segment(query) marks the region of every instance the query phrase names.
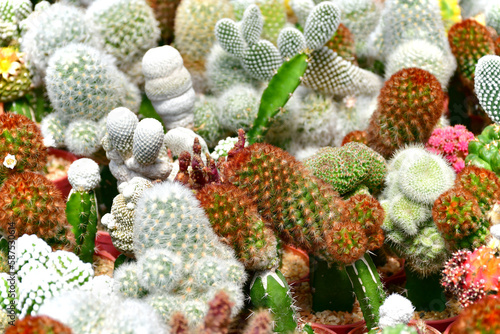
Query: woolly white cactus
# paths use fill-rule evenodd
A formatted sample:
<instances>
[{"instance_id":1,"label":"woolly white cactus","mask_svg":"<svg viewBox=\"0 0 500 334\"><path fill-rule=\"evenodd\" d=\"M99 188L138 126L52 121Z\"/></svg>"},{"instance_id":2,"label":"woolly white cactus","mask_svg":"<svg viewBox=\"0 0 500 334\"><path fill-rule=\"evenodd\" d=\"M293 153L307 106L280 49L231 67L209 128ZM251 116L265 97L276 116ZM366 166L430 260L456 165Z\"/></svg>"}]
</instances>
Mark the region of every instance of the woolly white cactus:
<instances>
[{"instance_id":1,"label":"woolly white cactus","mask_svg":"<svg viewBox=\"0 0 500 334\"><path fill-rule=\"evenodd\" d=\"M123 160L125 160L129 158L132 151L133 144L134 132L139 121L136 115L128 109L123 107L113 109L108 115L106 122L106 127L110 144L119 152Z\"/></svg>"},{"instance_id":2,"label":"woolly white cactus","mask_svg":"<svg viewBox=\"0 0 500 334\"><path fill-rule=\"evenodd\" d=\"M73 189L80 192L89 191L95 189L99 184L101 180L99 167L97 163L90 159L86 158L82 158L75 161L71 164L69 168L67 173L69 181Z\"/></svg>"},{"instance_id":3,"label":"woolly white cactus","mask_svg":"<svg viewBox=\"0 0 500 334\"><path fill-rule=\"evenodd\" d=\"M165 146L171 150L173 156L178 156L184 151L188 151L192 156L193 150L194 139L198 138L200 144L202 149L202 159L206 158L205 157L205 152L209 153L207 145L204 139L189 129L181 127L177 127L168 131L165 135L164 140Z\"/></svg>"},{"instance_id":4,"label":"woolly white cactus","mask_svg":"<svg viewBox=\"0 0 500 334\"><path fill-rule=\"evenodd\" d=\"M158 156L163 145L163 138L164 136L163 127L160 122L155 119L149 118L139 122L135 130L133 140L133 155L135 160L139 163L145 165L150 165L155 163Z\"/></svg>"},{"instance_id":5,"label":"woolly white cactus","mask_svg":"<svg viewBox=\"0 0 500 334\"><path fill-rule=\"evenodd\" d=\"M63 117L57 113L51 113L43 118L41 122L41 131L44 138L44 142L45 146L50 147L59 147L64 145L65 133L68 123L64 121Z\"/></svg>"},{"instance_id":6,"label":"woolly white cactus","mask_svg":"<svg viewBox=\"0 0 500 334\"><path fill-rule=\"evenodd\" d=\"M233 133L237 133L240 128L247 131L251 128L257 116L259 108L261 94L258 93L256 89L248 85L240 84L227 89L219 98L219 107L218 120L221 127Z\"/></svg>"},{"instance_id":7,"label":"woolly white cactus","mask_svg":"<svg viewBox=\"0 0 500 334\"><path fill-rule=\"evenodd\" d=\"M142 60L142 67L145 79L145 90L155 109L162 119L165 126L168 130L179 126L185 127L193 124L193 115L192 110L195 100L195 94L192 86L191 77L188 71L183 65L183 60L180 54L175 48L168 46L163 46L151 49L145 54Z\"/></svg>"},{"instance_id":8,"label":"woolly white cactus","mask_svg":"<svg viewBox=\"0 0 500 334\"><path fill-rule=\"evenodd\" d=\"M486 55L479 60L476 66L475 75L475 90L480 103L483 108L490 118L496 123L500 123L500 107L498 103L500 92L500 80L498 79L500 74L500 57L493 55Z\"/></svg>"},{"instance_id":9,"label":"woolly white cactus","mask_svg":"<svg viewBox=\"0 0 500 334\"><path fill-rule=\"evenodd\" d=\"M82 119L76 120L70 123L65 132L65 144L69 151L77 155L86 156L90 156L95 153L100 149L100 131L97 123L91 120Z\"/></svg>"},{"instance_id":10,"label":"woolly white cactus","mask_svg":"<svg viewBox=\"0 0 500 334\"><path fill-rule=\"evenodd\" d=\"M413 306L410 300L398 294L393 294L387 297L382 305L379 309L380 318L379 323L379 327L383 329L383 328L400 324L406 324L412 319L415 308Z\"/></svg>"}]
</instances>

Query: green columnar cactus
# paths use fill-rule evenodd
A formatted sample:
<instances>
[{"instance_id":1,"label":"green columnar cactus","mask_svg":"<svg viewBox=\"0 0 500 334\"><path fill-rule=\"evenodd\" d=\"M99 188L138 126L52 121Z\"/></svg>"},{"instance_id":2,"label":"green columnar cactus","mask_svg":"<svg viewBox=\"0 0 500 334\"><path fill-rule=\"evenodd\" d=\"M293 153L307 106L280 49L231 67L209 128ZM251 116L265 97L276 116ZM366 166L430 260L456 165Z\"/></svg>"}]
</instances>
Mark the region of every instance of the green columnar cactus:
<instances>
[{"instance_id":1,"label":"green columnar cactus","mask_svg":"<svg viewBox=\"0 0 500 334\"><path fill-rule=\"evenodd\" d=\"M152 9L147 4L145 0L114 0L112 1L94 1L85 14L87 19L95 28L104 40L104 49L107 53L116 57L118 67L125 72L129 71L136 63L140 62L147 50L156 46L160 37L160 31Z\"/></svg>"},{"instance_id":2,"label":"green columnar cactus","mask_svg":"<svg viewBox=\"0 0 500 334\"><path fill-rule=\"evenodd\" d=\"M471 193L476 199L483 214L486 214L500 198L500 181L494 172L475 166L466 166L459 174L458 172L455 182L455 186L462 187Z\"/></svg>"},{"instance_id":3,"label":"green columnar cactus","mask_svg":"<svg viewBox=\"0 0 500 334\"><path fill-rule=\"evenodd\" d=\"M498 105L494 102L497 100L499 92L499 84L497 78L500 67L500 57L493 55L488 55L480 58L475 69L475 75L474 86L479 102L492 121L496 123L500 123L500 114Z\"/></svg>"},{"instance_id":4,"label":"green columnar cactus","mask_svg":"<svg viewBox=\"0 0 500 334\"><path fill-rule=\"evenodd\" d=\"M321 149L304 162L307 168L311 170L315 176L332 185L337 192L342 196L354 190L358 187L363 184L369 187L372 192L377 192L382 189L387 169L385 159L380 155L363 144L353 142L345 145L339 148L327 147Z\"/></svg>"},{"instance_id":5,"label":"green columnar cactus","mask_svg":"<svg viewBox=\"0 0 500 334\"><path fill-rule=\"evenodd\" d=\"M93 25L89 23L84 14L83 10L77 8L73 6L62 4L55 4L44 10L35 12L37 14L29 18L27 24L27 30L23 37L21 45L21 51L25 52L29 61L30 70L37 78L34 78L35 84L40 84L48 64L50 57L59 49L71 43L85 43L90 46L99 48L102 44L101 38Z\"/></svg>"},{"instance_id":6,"label":"green columnar cactus","mask_svg":"<svg viewBox=\"0 0 500 334\"><path fill-rule=\"evenodd\" d=\"M384 85L378 98L379 105L371 118L367 133L368 143L370 147L387 158L396 150L406 144L414 142L426 143L439 120L443 111L444 96L440 84L434 76L425 70L413 68L401 70L392 76Z\"/></svg>"},{"instance_id":7,"label":"green columnar cactus","mask_svg":"<svg viewBox=\"0 0 500 334\"><path fill-rule=\"evenodd\" d=\"M474 81L476 66L479 59L486 55L495 55L495 45L488 29L475 20L471 19L467 19L452 26L448 34L448 37L451 49L458 62L458 69L461 80L468 89L473 90L475 85Z\"/></svg>"},{"instance_id":8,"label":"green columnar cactus","mask_svg":"<svg viewBox=\"0 0 500 334\"><path fill-rule=\"evenodd\" d=\"M500 172L500 155L498 151L498 148L500 144L500 126L496 124L493 124L486 127L482 132L482 133L469 142L468 147L468 154L465 159L465 165L474 165L478 167L493 171L498 175Z\"/></svg>"},{"instance_id":9,"label":"green columnar cactus","mask_svg":"<svg viewBox=\"0 0 500 334\"><path fill-rule=\"evenodd\" d=\"M68 178L73 189L66 205L66 215L69 223L75 236L76 244L75 252L83 262L93 263L93 258L97 228L97 205L94 190L99 184L100 180L100 175L99 166L93 160L84 158L73 162L68 171Z\"/></svg>"},{"instance_id":10,"label":"green columnar cactus","mask_svg":"<svg viewBox=\"0 0 500 334\"><path fill-rule=\"evenodd\" d=\"M41 171L47 162L47 151L44 145L41 133L35 123L24 116L10 113L5 113L0 115L0 160L2 163L0 166L0 186L4 182L8 175L29 170L36 172ZM8 163L9 158L11 162Z\"/></svg>"},{"instance_id":11,"label":"green columnar cactus","mask_svg":"<svg viewBox=\"0 0 500 334\"><path fill-rule=\"evenodd\" d=\"M109 59L100 51L85 44L71 44L63 48L58 49L51 58L47 70L46 80L48 93L52 106L68 120L84 119L97 121L104 117L108 112L122 104L125 98L118 70Z\"/></svg>"},{"instance_id":12,"label":"green columnar cactus","mask_svg":"<svg viewBox=\"0 0 500 334\"><path fill-rule=\"evenodd\" d=\"M284 333L293 332L297 327L297 318L293 304L293 297L291 296L290 289L284 276L279 270L273 271L268 271L255 276L250 286L250 296L252 304L256 308L266 308L272 313L274 324L273 332Z\"/></svg>"},{"instance_id":13,"label":"green columnar cactus","mask_svg":"<svg viewBox=\"0 0 500 334\"><path fill-rule=\"evenodd\" d=\"M433 219L437 227L445 239L448 249L452 252L461 249L475 249L485 243L486 238L489 234L488 228L489 224L483 215L477 201L471 193L461 187L457 187L449 190L440 195L433 205Z\"/></svg>"}]
</instances>

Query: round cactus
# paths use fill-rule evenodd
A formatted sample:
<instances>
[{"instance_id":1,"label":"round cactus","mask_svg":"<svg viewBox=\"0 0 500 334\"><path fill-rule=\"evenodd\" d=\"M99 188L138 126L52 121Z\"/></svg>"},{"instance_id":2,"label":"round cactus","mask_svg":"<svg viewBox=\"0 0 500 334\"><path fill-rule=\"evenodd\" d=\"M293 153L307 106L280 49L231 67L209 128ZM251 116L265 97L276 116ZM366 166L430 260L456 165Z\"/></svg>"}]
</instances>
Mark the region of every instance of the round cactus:
<instances>
[{"instance_id":1,"label":"round cactus","mask_svg":"<svg viewBox=\"0 0 500 334\"><path fill-rule=\"evenodd\" d=\"M402 231L407 235L414 236L419 232L419 227L428 220L431 213L430 208L426 205L422 205L411 200L402 194L397 194L391 201L391 205L388 214L394 226Z\"/></svg>"},{"instance_id":2,"label":"round cactus","mask_svg":"<svg viewBox=\"0 0 500 334\"><path fill-rule=\"evenodd\" d=\"M114 0L110 1L96 1L86 10L86 17L104 39L104 49L107 53L116 57L118 67L125 72L141 60L146 51L156 46L160 37L160 31L152 9L148 5L145 0Z\"/></svg>"},{"instance_id":3,"label":"round cactus","mask_svg":"<svg viewBox=\"0 0 500 334\"><path fill-rule=\"evenodd\" d=\"M492 207L500 198L500 181L496 174L485 169L475 166L466 166L457 176L455 182L456 186L462 187L471 193L477 200L483 214L489 211Z\"/></svg>"},{"instance_id":4,"label":"round cactus","mask_svg":"<svg viewBox=\"0 0 500 334\"><path fill-rule=\"evenodd\" d=\"M68 150L77 155L84 156L90 156L98 151L101 147L99 135L100 131L97 123L91 120L81 119L77 119L69 124L65 132L65 145L67 146Z\"/></svg>"},{"instance_id":5,"label":"round cactus","mask_svg":"<svg viewBox=\"0 0 500 334\"><path fill-rule=\"evenodd\" d=\"M257 117L260 101L260 96L256 90L250 86L244 85L237 85L225 91L219 98L219 106L218 119L219 123L223 128L235 133L240 129L249 130Z\"/></svg>"},{"instance_id":6,"label":"round cactus","mask_svg":"<svg viewBox=\"0 0 500 334\"><path fill-rule=\"evenodd\" d=\"M129 263L123 264L115 271L113 276L116 283L117 289L122 295L126 297L139 298L145 296L149 291L143 286L139 280L140 273L138 263Z\"/></svg>"},{"instance_id":7,"label":"round cactus","mask_svg":"<svg viewBox=\"0 0 500 334\"><path fill-rule=\"evenodd\" d=\"M172 291L178 285L183 273L182 268L182 262L180 258L169 250L163 249L156 249L149 249L139 258L138 265L138 271L142 274L138 277L140 285L146 288L150 293L154 293L155 291L164 292Z\"/></svg>"},{"instance_id":8,"label":"round cactus","mask_svg":"<svg viewBox=\"0 0 500 334\"><path fill-rule=\"evenodd\" d=\"M419 233L411 242L406 251L409 268L424 277L431 274L436 273L441 269L449 254L446 248L445 241L441 234L431 220L421 229Z\"/></svg>"},{"instance_id":9,"label":"round cactus","mask_svg":"<svg viewBox=\"0 0 500 334\"><path fill-rule=\"evenodd\" d=\"M29 172L25 172L10 176L0 189L0 218L2 233L6 236L12 223L15 225L15 236L18 237L24 234L35 234L48 242L54 247L60 247L71 248L74 244L74 237L71 232L71 226L67 223L64 211L65 207L65 202L60 192L53 184L40 174Z\"/></svg>"},{"instance_id":10,"label":"round cactus","mask_svg":"<svg viewBox=\"0 0 500 334\"><path fill-rule=\"evenodd\" d=\"M43 138L39 129L35 123L24 116L11 113L5 113L0 115L0 163L0 186L6 177L12 173L22 172L28 170L37 172L41 170L47 162L47 150L43 142ZM14 163L7 163L8 155Z\"/></svg>"},{"instance_id":11,"label":"round cactus","mask_svg":"<svg viewBox=\"0 0 500 334\"><path fill-rule=\"evenodd\" d=\"M392 294L385 299L383 304L379 310L380 314L379 327L385 330L387 327L396 326L399 324L408 324L413 317L413 313L415 309L412 304L410 300L400 295L396 294Z\"/></svg>"},{"instance_id":12,"label":"round cactus","mask_svg":"<svg viewBox=\"0 0 500 334\"><path fill-rule=\"evenodd\" d=\"M492 121L496 123L500 123L500 117L499 108L496 102L496 100L500 91L499 87L499 83L497 79L498 75L500 72L500 57L493 55L486 55L479 59L475 68L475 73L474 86L479 102Z\"/></svg>"},{"instance_id":13,"label":"round cactus","mask_svg":"<svg viewBox=\"0 0 500 334\"><path fill-rule=\"evenodd\" d=\"M493 171L496 173L500 173L500 154L498 154L498 148L500 144L500 126L496 124L493 124L486 127L481 134L469 141L468 149L469 153L465 160L465 165L473 165Z\"/></svg>"},{"instance_id":14,"label":"round cactus","mask_svg":"<svg viewBox=\"0 0 500 334\"><path fill-rule=\"evenodd\" d=\"M128 109L120 106L119 108L113 109L108 115L106 119L106 129L109 136L109 140L112 146L122 154L124 159L129 158L129 152L132 152L134 133L138 124L138 120L136 115Z\"/></svg>"},{"instance_id":15,"label":"round cactus","mask_svg":"<svg viewBox=\"0 0 500 334\"><path fill-rule=\"evenodd\" d=\"M68 179L73 189L81 192L85 191L89 191L96 188L99 184L101 179L99 167L97 163L90 159L84 158L74 161L68 170Z\"/></svg>"},{"instance_id":16,"label":"round cactus","mask_svg":"<svg viewBox=\"0 0 500 334\"><path fill-rule=\"evenodd\" d=\"M144 165L154 164L163 145L163 138L164 136L163 127L158 120L151 118L147 118L139 122L135 130L133 138L133 155L137 162Z\"/></svg>"},{"instance_id":17,"label":"round cactus","mask_svg":"<svg viewBox=\"0 0 500 334\"><path fill-rule=\"evenodd\" d=\"M58 113L51 113L44 117L41 122L41 131L44 138L44 142L45 146L50 147L59 147L64 145L65 134L68 124Z\"/></svg>"},{"instance_id":18,"label":"round cactus","mask_svg":"<svg viewBox=\"0 0 500 334\"><path fill-rule=\"evenodd\" d=\"M219 112L218 107L217 98L203 95L198 97L193 108L194 118L194 131L199 135L204 138L208 146L211 148L215 147L218 141L226 137L225 131L221 129L217 116Z\"/></svg>"},{"instance_id":19,"label":"round cactus","mask_svg":"<svg viewBox=\"0 0 500 334\"><path fill-rule=\"evenodd\" d=\"M77 8L73 6L58 3L53 5L42 11L37 11L37 15L33 15L27 22L27 30L23 37L21 45L21 50L25 52L30 65L30 70L39 77L38 83L43 77L49 62L49 58L59 49L71 43L85 43L90 46L96 47L100 47L102 43L100 35L95 29L94 25L90 24L85 17L83 10Z\"/></svg>"},{"instance_id":20,"label":"round cactus","mask_svg":"<svg viewBox=\"0 0 500 334\"><path fill-rule=\"evenodd\" d=\"M354 36L352 35L350 31L344 24L340 23L337 30L333 36L325 45L344 59L356 65L357 65L356 56Z\"/></svg>"},{"instance_id":21,"label":"round cactus","mask_svg":"<svg viewBox=\"0 0 500 334\"><path fill-rule=\"evenodd\" d=\"M5 332L7 334L37 333L58 334L72 334L73 332L70 328L58 321L51 318L47 316L27 316L22 319L15 322L13 326L7 328Z\"/></svg>"},{"instance_id":22,"label":"round cactus","mask_svg":"<svg viewBox=\"0 0 500 334\"><path fill-rule=\"evenodd\" d=\"M58 49L50 60L46 78L47 90L52 104L55 110L68 120L74 120L78 118L97 121L105 116L108 112L122 104L125 98L119 73L109 57L98 50L84 44L71 44L63 48Z\"/></svg>"}]
</instances>

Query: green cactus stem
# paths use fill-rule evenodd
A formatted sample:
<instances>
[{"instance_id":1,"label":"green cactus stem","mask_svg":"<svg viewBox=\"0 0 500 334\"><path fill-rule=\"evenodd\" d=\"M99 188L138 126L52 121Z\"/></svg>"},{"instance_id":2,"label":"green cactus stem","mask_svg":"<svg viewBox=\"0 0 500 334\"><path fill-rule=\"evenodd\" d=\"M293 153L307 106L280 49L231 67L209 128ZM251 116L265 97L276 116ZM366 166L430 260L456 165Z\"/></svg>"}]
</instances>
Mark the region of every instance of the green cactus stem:
<instances>
[{"instance_id":1,"label":"green cactus stem","mask_svg":"<svg viewBox=\"0 0 500 334\"><path fill-rule=\"evenodd\" d=\"M367 327L369 331L378 325L379 319L379 309L386 297L380 278L372 259L367 253L364 256L345 268L348 275L357 298L360 304Z\"/></svg>"},{"instance_id":2,"label":"green cactus stem","mask_svg":"<svg viewBox=\"0 0 500 334\"><path fill-rule=\"evenodd\" d=\"M313 287L312 292L312 308L315 312L319 312L327 310L338 311L351 312L355 301L352 285L346 272L344 269L335 264L331 264L315 256L309 256L310 272L310 286ZM331 282L335 282L334 286Z\"/></svg>"},{"instance_id":3,"label":"green cactus stem","mask_svg":"<svg viewBox=\"0 0 500 334\"><path fill-rule=\"evenodd\" d=\"M263 308L268 309L272 312L275 325L273 331L276 333L283 333L294 332L297 327L297 321L289 286L288 285L286 279L280 271L276 270L275 272L269 271L259 274L255 277L250 287L250 296L252 304L257 308Z\"/></svg>"},{"instance_id":4,"label":"green cactus stem","mask_svg":"<svg viewBox=\"0 0 500 334\"><path fill-rule=\"evenodd\" d=\"M444 294L444 289L440 283L441 274L439 272L423 277L417 273L406 267L405 270L407 279L405 287L407 291L407 296L415 307L417 311L433 311L440 312L445 310L446 306L446 298Z\"/></svg>"},{"instance_id":5,"label":"green cactus stem","mask_svg":"<svg viewBox=\"0 0 500 334\"><path fill-rule=\"evenodd\" d=\"M284 106L294 91L300 84L307 67L308 54L304 53L299 53L288 61L284 62L277 72L272 78L262 96L257 118L247 135L248 140L250 144L261 141L267 131L271 120Z\"/></svg>"},{"instance_id":6,"label":"green cactus stem","mask_svg":"<svg viewBox=\"0 0 500 334\"><path fill-rule=\"evenodd\" d=\"M75 252L81 260L92 264L95 244L95 239L97 231L97 206L94 191L84 192L74 191L69 198L66 208L66 213L68 221L72 225L72 230L75 236L77 246L76 247Z\"/></svg>"}]
</instances>

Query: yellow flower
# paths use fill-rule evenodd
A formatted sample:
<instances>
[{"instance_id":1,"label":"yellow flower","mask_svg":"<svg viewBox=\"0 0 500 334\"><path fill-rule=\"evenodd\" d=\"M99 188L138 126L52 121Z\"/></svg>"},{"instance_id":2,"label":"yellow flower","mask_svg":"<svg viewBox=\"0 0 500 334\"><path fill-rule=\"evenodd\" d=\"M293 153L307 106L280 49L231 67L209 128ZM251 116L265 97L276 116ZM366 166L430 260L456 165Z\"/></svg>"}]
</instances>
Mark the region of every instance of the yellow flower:
<instances>
[{"instance_id":1,"label":"yellow flower","mask_svg":"<svg viewBox=\"0 0 500 334\"><path fill-rule=\"evenodd\" d=\"M8 48L0 48L0 73L4 79L8 79L9 75L16 75L18 71L21 67L21 64L19 60L19 55L15 49L7 47Z\"/></svg>"}]
</instances>

